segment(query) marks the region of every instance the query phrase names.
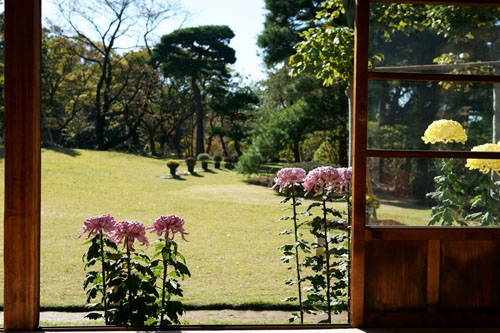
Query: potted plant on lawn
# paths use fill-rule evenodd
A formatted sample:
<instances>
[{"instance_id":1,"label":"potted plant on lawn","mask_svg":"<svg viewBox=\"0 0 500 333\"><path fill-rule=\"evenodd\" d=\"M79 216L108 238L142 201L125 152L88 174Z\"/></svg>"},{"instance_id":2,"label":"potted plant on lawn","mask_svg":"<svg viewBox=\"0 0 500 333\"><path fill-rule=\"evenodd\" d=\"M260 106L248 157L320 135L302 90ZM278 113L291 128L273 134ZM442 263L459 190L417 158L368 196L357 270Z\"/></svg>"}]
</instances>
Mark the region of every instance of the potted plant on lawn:
<instances>
[{"instance_id":1,"label":"potted plant on lawn","mask_svg":"<svg viewBox=\"0 0 500 333\"><path fill-rule=\"evenodd\" d=\"M196 163L196 159L193 157L188 157L184 159L188 168L188 172L190 173L194 173L194 167Z\"/></svg>"},{"instance_id":2,"label":"potted plant on lawn","mask_svg":"<svg viewBox=\"0 0 500 333\"><path fill-rule=\"evenodd\" d=\"M231 156L224 156L223 159L224 163L224 167L228 169L232 169L232 164L233 160Z\"/></svg>"},{"instance_id":3,"label":"potted plant on lawn","mask_svg":"<svg viewBox=\"0 0 500 333\"><path fill-rule=\"evenodd\" d=\"M200 153L197 158L199 162L200 161L201 161L203 170L206 171L208 170L208 162L210 159L210 155L206 153Z\"/></svg>"},{"instance_id":4,"label":"potted plant on lawn","mask_svg":"<svg viewBox=\"0 0 500 333\"><path fill-rule=\"evenodd\" d=\"M215 155L214 157L213 155L213 159L215 163L214 164L214 165L216 169L220 169L220 163L222 159L223 158L219 155Z\"/></svg>"},{"instance_id":5,"label":"potted plant on lawn","mask_svg":"<svg viewBox=\"0 0 500 333\"><path fill-rule=\"evenodd\" d=\"M175 160L167 160L166 164L167 166L170 170L170 174L174 177L176 176L176 169L179 167L180 163L179 161Z\"/></svg>"}]
</instances>

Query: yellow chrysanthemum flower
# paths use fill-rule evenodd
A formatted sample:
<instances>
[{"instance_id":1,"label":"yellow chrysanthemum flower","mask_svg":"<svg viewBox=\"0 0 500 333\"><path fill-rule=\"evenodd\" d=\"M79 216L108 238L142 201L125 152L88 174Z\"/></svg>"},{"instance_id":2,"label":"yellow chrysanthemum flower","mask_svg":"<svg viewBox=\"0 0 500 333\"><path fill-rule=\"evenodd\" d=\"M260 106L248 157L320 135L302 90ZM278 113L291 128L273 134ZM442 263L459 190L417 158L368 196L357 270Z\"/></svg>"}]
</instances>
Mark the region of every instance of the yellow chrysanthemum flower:
<instances>
[{"instance_id":1,"label":"yellow chrysanthemum flower","mask_svg":"<svg viewBox=\"0 0 500 333\"><path fill-rule=\"evenodd\" d=\"M450 142L459 142L464 144L467 139L467 136L461 124L455 121L451 120L442 119L432 122L427 128L422 139L426 144L429 143L433 144L439 142L449 143Z\"/></svg>"},{"instance_id":2,"label":"yellow chrysanthemum flower","mask_svg":"<svg viewBox=\"0 0 500 333\"><path fill-rule=\"evenodd\" d=\"M486 174L492 170L496 172L500 171L500 159L467 159L465 166L472 170L473 169L477 169L482 173ZM500 144L482 144L484 145L477 146L472 149L472 151L483 152L500 152Z\"/></svg>"}]
</instances>

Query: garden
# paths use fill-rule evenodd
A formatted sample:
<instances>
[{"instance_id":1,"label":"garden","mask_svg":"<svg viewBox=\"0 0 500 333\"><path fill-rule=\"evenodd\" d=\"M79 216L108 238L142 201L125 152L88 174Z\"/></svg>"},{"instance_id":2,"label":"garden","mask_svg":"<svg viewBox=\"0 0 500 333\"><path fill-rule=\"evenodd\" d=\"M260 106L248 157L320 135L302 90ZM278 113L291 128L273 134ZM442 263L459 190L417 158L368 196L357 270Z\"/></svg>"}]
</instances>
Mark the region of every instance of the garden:
<instances>
[{"instance_id":1,"label":"garden","mask_svg":"<svg viewBox=\"0 0 500 333\"><path fill-rule=\"evenodd\" d=\"M96 324L131 326L186 324L235 324L239 322L212 316L187 320L190 310L220 310L286 311L288 317L254 323L347 323L350 319L351 182L353 89L354 11L349 1L265 0L264 26L256 41L267 69L264 79L254 83L233 68L238 59L231 43L236 34L229 25L201 25L155 34L162 21L182 17L175 1L90 1L81 8L72 0L57 3L64 26L50 24L42 30L42 81L41 310L84 312ZM434 158L442 153L500 152L500 87L491 83L409 82L402 80L369 80L367 112L367 157L366 225L401 227L495 227L500 225L500 163L495 159ZM378 3L371 6L369 67L374 71L487 75L498 73L498 9L473 8ZM142 44L127 48L118 47L121 37L136 33ZM0 263L0 299L3 303L3 267ZM0 137L5 128L0 116ZM132 26L145 27L145 31L135 31Z\"/></svg>"},{"instance_id":2,"label":"garden","mask_svg":"<svg viewBox=\"0 0 500 333\"><path fill-rule=\"evenodd\" d=\"M268 187L248 184L248 178L229 169L209 167L212 172L200 172L195 175L182 175L177 178L160 178L170 173L164 160L113 152L104 152L74 149L44 149L42 155L42 184L41 307L45 310L72 311L91 311L86 306L86 295L83 286L85 275L82 255L88 251L89 243L85 244L85 239L89 234L80 235L85 218L109 213L117 222L123 220L138 221L149 227L162 215L175 215L184 219L185 242L179 233L174 235L179 251L184 257L190 274L178 279L183 294L182 302L187 310L204 309L238 309L299 311L297 300L283 301L288 297L296 297L296 287L285 284L285 280L297 278L280 259L283 255L283 244L293 243L293 234L278 235L294 226L291 220L279 220L284 216L293 215L290 210L281 211L289 205L278 203L285 198ZM148 248L135 241L134 247L138 252L153 256L157 249L154 243L160 237L147 231L146 236L151 244ZM298 212L306 211L309 204L319 202L310 195ZM341 212L347 209L345 202L327 204ZM307 227L303 232L308 243L315 243ZM186 162L180 160L179 173L187 171ZM408 209L396 208L401 212L400 218L409 215ZM300 215L299 221L312 220L312 217ZM306 322L316 322L323 318L312 317ZM122 241L115 250L125 251ZM97 294L92 303L101 303ZM217 322L217 317L202 322ZM233 288L236 281L239 287Z\"/></svg>"}]
</instances>

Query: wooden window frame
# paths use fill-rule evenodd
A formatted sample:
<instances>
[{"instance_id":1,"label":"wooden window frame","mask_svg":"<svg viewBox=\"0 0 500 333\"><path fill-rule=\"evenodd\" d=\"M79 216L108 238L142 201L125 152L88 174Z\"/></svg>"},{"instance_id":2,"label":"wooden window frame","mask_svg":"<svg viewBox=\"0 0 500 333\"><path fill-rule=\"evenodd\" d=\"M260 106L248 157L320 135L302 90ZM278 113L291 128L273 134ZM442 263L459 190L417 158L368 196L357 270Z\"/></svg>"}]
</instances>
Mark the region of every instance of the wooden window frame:
<instances>
[{"instance_id":1,"label":"wooden window frame","mask_svg":"<svg viewBox=\"0 0 500 333\"><path fill-rule=\"evenodd\" d=\"M351 324L354 328L366 325L365 314L365 251L366 241L378 239L389 240L428 240L428 264L427 289L428 311L435 311L439 296L439 253L441 240L500 240L500 228L472 228L462 229L450 227L431 228L425 227L382 227L366 226L365 207L367 157L397 158L483 158L500 159L500 153L477 152L437 151L367 149L367 126L368 80L439 81L471 82L480 83L500 83L500 75L468 75L386 72L368 69L369 23L370 3L393 3L445 5L480 6L500 6L500 2L496 0L481 0L477 1L451 0L356 0L354 76L354 84L353 167L353 173L352 252L351 307L352 319Z\"/></svg>"},{"instance_id":2,"label":"wooden window frame","mask_svg":"<svg viewBox=\"0 0 500 333\"><path fill-rule=\"evenodd\" d=\"M40 295L40 230L41 144L40 135L41 121L40 117L41 35L41 0L5 0L5 175L4 248L4 331L37 330L39 323ZM366 157L452 157L499 158L496 153L436 152L367 149L367 84L369 79L391 80L440 81L500 82L500 76L472 76L433 74L393 73L368 71L368 44L369 0L356 0L354 97L354 118L353 135L354 139L353 186L352 290L351 294L352 326L362 326L364 321L364 261L365 240L377 238L413 239L434 237L438 241L442 239L500 239L500 229L475 229L459 230L455 228L401 228L365 227ZM417 4L499 6L498 0L463 1L390 0L378 0L374 2L393 2ZM257 329L289 327L282 325L265 325L252 328ZM329 326L317 326L308 325L292 328L323 328ZM438 243L431 241L428 248L436 247ZM232 328L248 328L248 325L228 327ZM435 281L435 275L430 274L429 281Z\"/></svg>"}]
</instances>

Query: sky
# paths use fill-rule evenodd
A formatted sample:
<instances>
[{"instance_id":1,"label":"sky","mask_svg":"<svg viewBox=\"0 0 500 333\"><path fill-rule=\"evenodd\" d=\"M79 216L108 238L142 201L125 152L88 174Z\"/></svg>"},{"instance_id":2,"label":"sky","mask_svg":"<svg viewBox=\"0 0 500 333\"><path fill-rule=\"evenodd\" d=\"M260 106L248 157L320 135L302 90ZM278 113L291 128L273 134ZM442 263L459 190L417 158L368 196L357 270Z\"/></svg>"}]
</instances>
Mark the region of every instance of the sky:
<instances>
[{"instance_id":1,"label":"sky","mask_svg":"<svg viewBox=\"0 0 500 333\"><path fill-rule=\"evenodd\" d=\"M156 34L161 35L167 34L178 28L182 22L182 27L190 27L202 25L228 25L233 31L235 35L230 44L231 47L235 49L237 61L234 66L235 71L236 71L244 76L248 76L250 81L258 81L265 78L264 67L261 58L256 54L260 51L256 44L258 34L263 30L263 26L265 14L264 6L264 0L181 0L182 5L188 14L184 22L179 18L175 20L171 20L159 27ZM59 16L51 0L42 0L42 10L44 18L47 17L57 22Z\"/></svg>"}]
</instances>

